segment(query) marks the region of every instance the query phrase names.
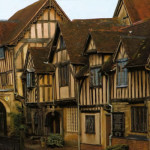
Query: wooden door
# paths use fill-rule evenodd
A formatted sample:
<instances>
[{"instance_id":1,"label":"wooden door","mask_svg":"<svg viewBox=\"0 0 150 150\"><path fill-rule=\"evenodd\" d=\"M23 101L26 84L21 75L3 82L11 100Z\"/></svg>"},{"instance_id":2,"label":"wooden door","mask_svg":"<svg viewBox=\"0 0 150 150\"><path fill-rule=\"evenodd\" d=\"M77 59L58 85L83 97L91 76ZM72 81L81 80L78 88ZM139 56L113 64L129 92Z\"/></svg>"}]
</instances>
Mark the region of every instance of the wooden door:
<instances>
[{"instance_id":1,"label":"wooden door","mask_svg":"<svg viewBox=\"0 0 150 150\"><path fill-rule=\"evenodd\" d=\"M48 134L52 133L56 133L60 134L60 116L59 112L51 112L47 114L46 118L46 122L47 132Z\"/></svg>"}]
</instances>

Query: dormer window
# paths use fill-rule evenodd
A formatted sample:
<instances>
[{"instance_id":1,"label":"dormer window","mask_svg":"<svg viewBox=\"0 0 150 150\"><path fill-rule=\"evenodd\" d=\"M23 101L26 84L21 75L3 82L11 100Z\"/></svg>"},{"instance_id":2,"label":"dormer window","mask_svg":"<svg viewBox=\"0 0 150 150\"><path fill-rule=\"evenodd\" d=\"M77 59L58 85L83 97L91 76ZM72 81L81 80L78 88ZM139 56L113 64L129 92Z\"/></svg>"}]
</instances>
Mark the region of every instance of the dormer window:
<instances>
[{"instance_id":1,"label":"dormer window","mask_svg":"<svg viewBox=\"0 0 150 150\"><path fill-rule=\"evenodd\" d=\"M34 88L35 86L35 73L33 72L27 72L27 88Z\"/></svg>"},{"instance_id":2,"label":"dormer window","mask_svg":"<svg viewBox=\"0 0 150 150\"><path fill-rule=\"evenodd\" d=\"M0 59L4 59L5 58L4 51L4 47L0 47Z\"/></svg>"},{"instance_id":3,"label":"dormer window","mask_svg":"<svg viewBox=\"0 0 150 150\"><path fill-rule=\"evenodd\" d=\"M65 49L66 47L66 45L64 41L62 36L60 36L60 49Z\"/></svg>"},{"instance_id":4,"label":"dormer window","mask_svg":"<svg viewBox=\"0 0 150 150\"><path fill-rule=\"evenodd\" d=\"M124 58L117 61L117 85L118 87L122 87L127 86L128 82L128 79L127 74L128 76L127 68L125 68L126 63L127 65L127 60L129 59L126 58Z\"/></svg>"}]
</instances>

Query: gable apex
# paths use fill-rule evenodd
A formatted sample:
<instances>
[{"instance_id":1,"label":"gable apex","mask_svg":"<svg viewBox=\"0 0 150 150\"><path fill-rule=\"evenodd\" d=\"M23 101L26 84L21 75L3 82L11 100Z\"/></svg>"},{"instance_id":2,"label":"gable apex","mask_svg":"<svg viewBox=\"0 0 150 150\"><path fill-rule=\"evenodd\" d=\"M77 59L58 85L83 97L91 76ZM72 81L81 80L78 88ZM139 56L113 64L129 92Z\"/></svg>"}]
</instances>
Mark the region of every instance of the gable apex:
<instances>
[{"instance_id":1,"label":"gable apex","mask_svg":"<svg viewBox=\"0 0 150 150\"><path fill-rule=\"evenodd\" d=\"M7 43L9 45L16 44L20 38L21 39L24 35L27 30L28 31L32 23L36 22L39 17L41 16L45 9L49 8L50 10L51 8L55 9L56 13L62 18L62 20L66 21L70 21L70 19L68 17L57 3L55 0L40 0L28 6L23 9L22 9L17 12L11 17L10 17L8 21L13 21L17 22L17 25L14 31L15 32L12 32L5 43Z\"/></svg>"}]
</instances>

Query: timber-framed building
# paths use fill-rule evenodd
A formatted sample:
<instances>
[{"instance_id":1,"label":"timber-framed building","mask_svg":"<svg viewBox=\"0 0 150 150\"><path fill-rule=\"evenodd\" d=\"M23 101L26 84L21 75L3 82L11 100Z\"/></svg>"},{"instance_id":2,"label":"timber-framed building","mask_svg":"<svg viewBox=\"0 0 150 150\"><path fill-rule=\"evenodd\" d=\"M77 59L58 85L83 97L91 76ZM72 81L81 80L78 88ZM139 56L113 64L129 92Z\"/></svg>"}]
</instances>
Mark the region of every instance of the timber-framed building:
<instances>
[{"instance_id":1,"label":"timber-framed building","mask_svg":"<svg viewBox=\"0 0 150 150\"><path fill-rule=\"evenodd\" d=\"M8 114L16 111L15 104L21 104L25 111L25 119L29 135L38 137L47 136L51 133L62 135L66 144L73 146L81 145L93 149L105 149L108 145L123 144L128 144L130 149L134 150L150 150L150 65L150 5L150 0L133 0L119 0L114 14L113 18L97 19L79 19L71 21L60 7L55 0L40 0L35 3L17 12L7 21L0 21L0 119L0 136L10 135L11 119Z\"/></svg>"}]
</instances>

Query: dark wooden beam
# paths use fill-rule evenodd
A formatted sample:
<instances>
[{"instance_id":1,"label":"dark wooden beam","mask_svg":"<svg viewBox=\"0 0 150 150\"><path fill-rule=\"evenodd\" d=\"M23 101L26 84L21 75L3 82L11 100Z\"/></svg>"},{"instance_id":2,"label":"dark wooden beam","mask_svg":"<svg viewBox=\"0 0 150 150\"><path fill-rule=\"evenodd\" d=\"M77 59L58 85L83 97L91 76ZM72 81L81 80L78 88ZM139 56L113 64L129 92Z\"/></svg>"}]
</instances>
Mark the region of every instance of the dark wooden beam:
<instances>
[{"instance_id":1,"label":"dark wooden beam","mask_svg":"<svg viewBox=\"0 0 150 150\"><path fill-rule=\"evenodd\" d=\"M32 39L23 39L22 42L27 43L47 43L51 41L51 38L34 38Z\"/></svg>"}]
</instances>

